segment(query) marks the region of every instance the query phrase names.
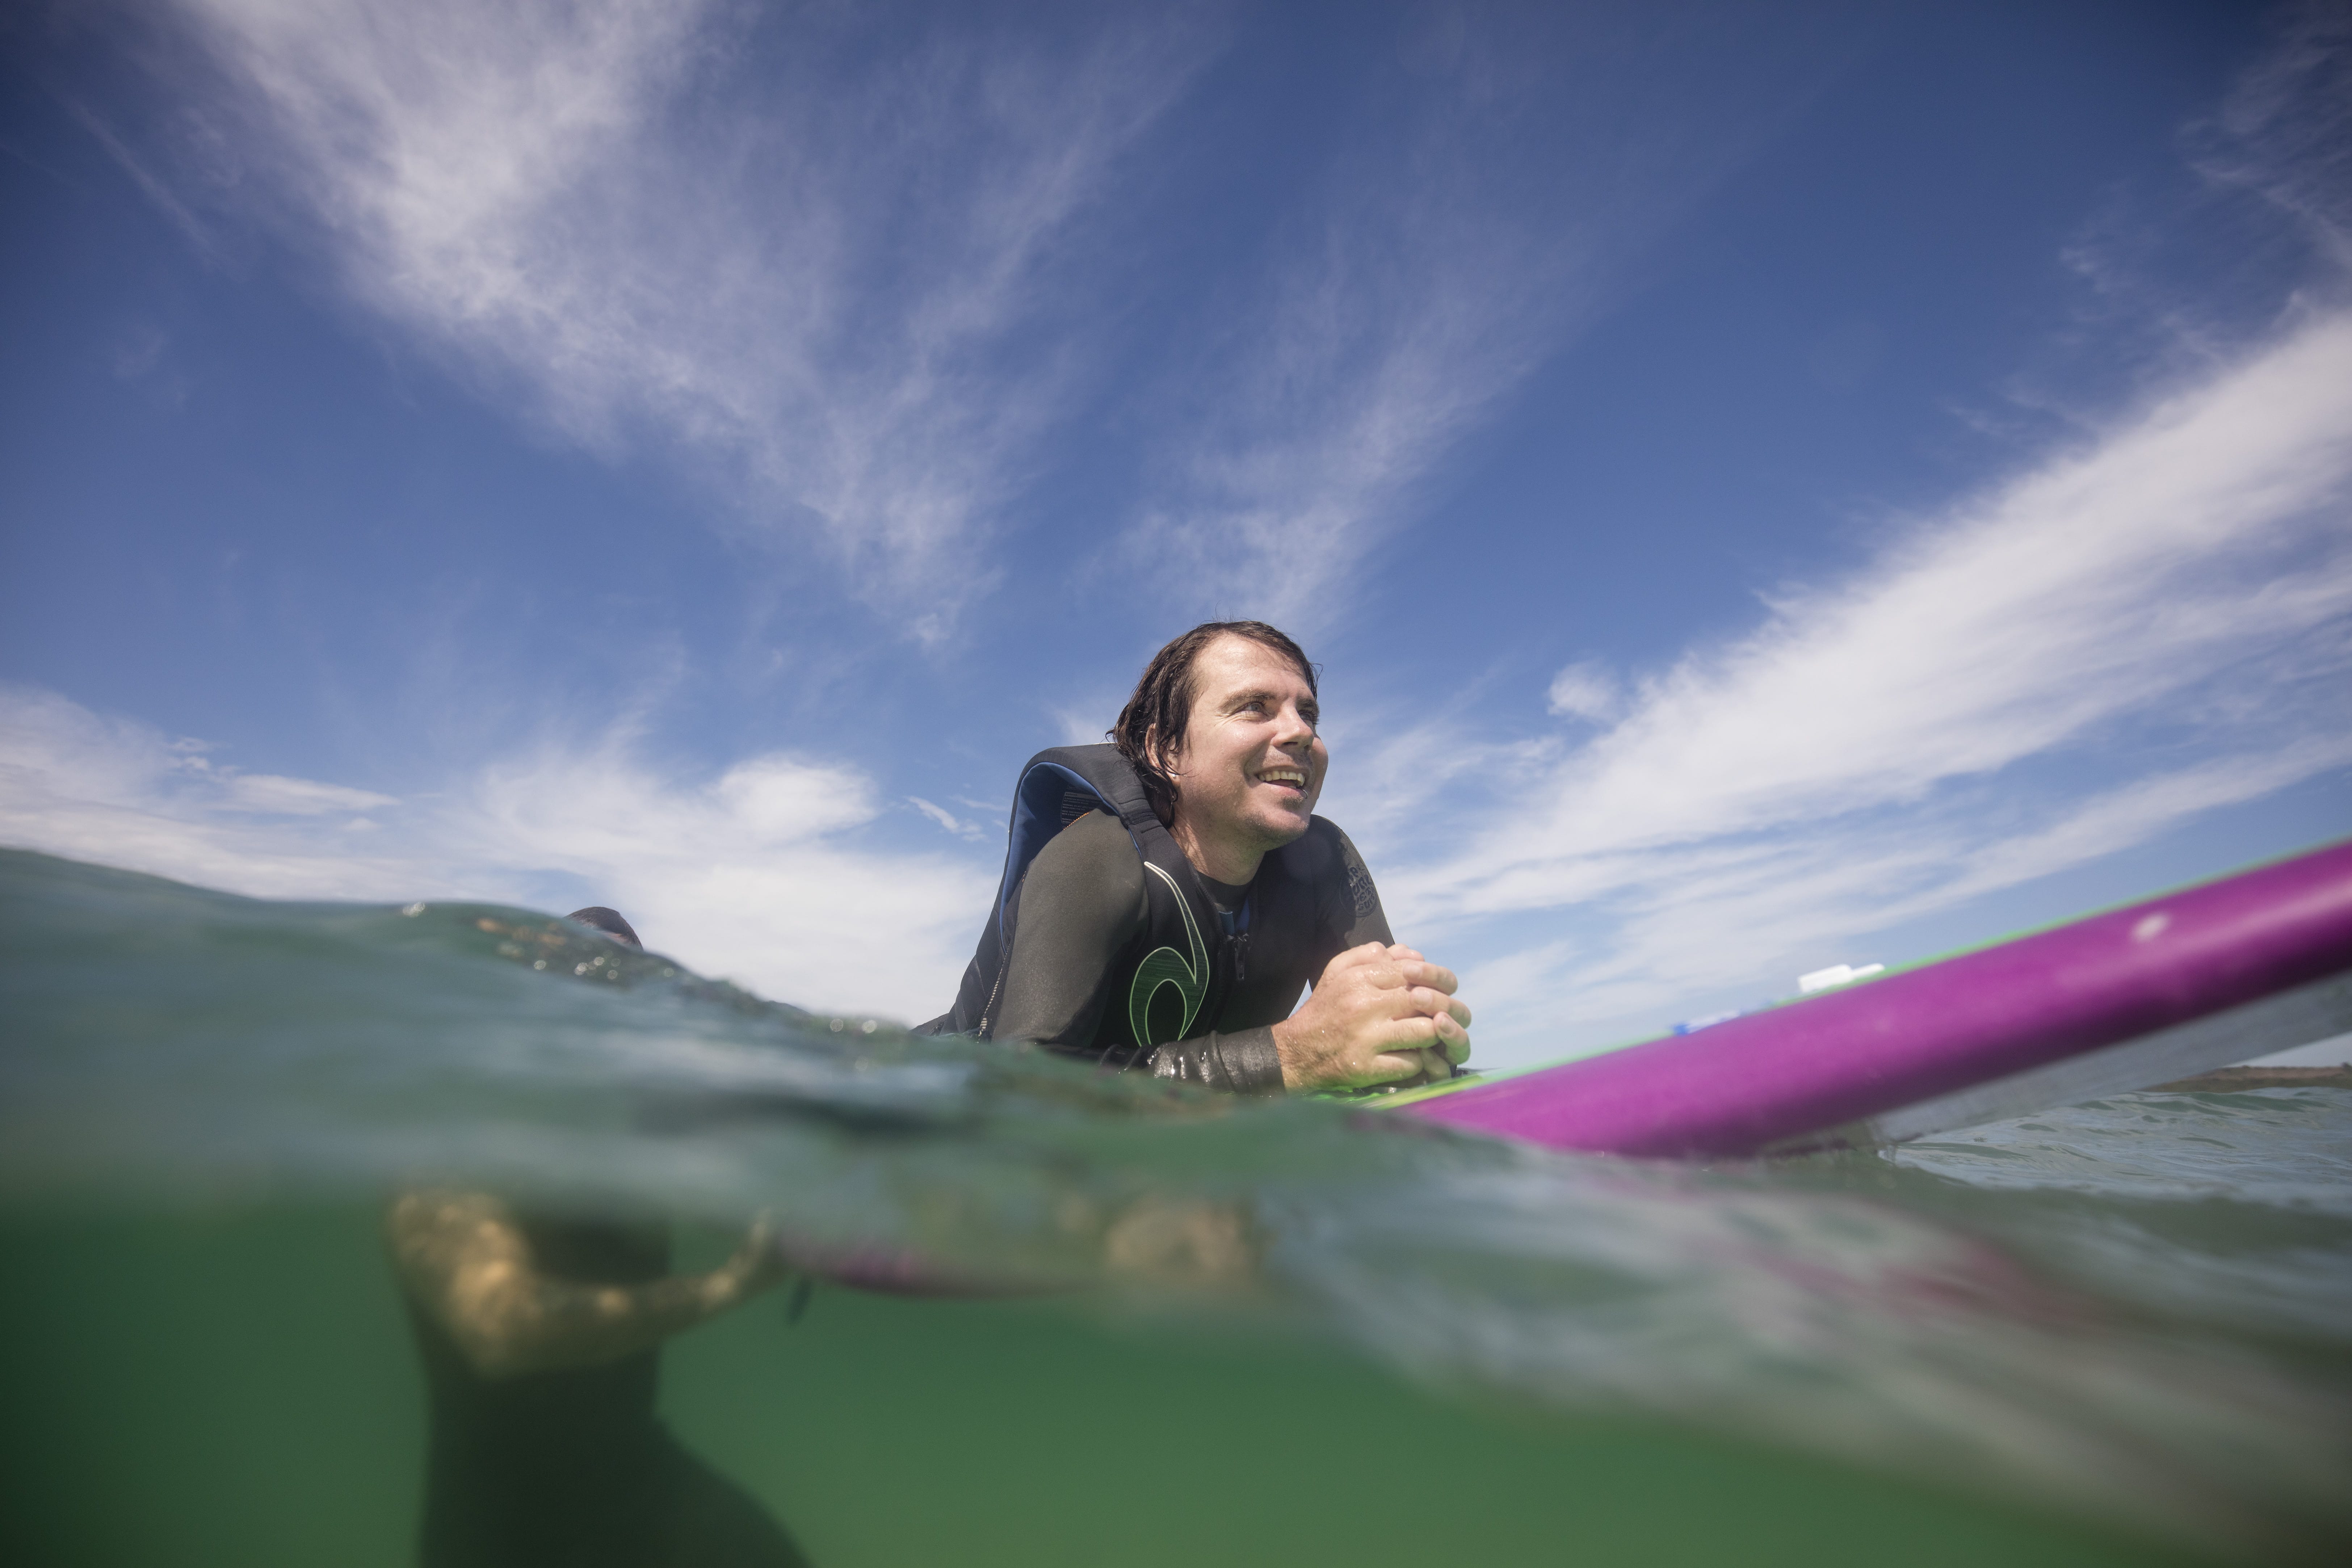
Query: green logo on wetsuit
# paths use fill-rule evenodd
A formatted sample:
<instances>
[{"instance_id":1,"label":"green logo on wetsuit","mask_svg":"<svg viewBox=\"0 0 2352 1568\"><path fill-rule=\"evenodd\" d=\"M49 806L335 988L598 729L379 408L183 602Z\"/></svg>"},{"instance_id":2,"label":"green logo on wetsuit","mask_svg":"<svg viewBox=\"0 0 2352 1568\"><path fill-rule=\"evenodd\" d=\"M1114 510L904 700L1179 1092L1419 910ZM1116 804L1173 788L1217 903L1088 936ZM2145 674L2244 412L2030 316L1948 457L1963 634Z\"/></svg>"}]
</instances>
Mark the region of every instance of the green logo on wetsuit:
<instances>
[{"instance_id":1,"label":"green logo on wetsuit","mask_svg":"<svg viewBox=\"0 0 2352 1568\"><path fill-rule=\"evenodd\" d=\"M1167 886L1181 916L1191 949L1191 961L1170 947L1160 947L1147 954L1136 969L1129 997L1129 1013L1134 1039L1140 1047L1169 1043L1151 1039L1149 1029L1151 1004L1161 985L1175 985L1182 1005L1181 1021L1172 1039L1183 1039L1203 1002L1208 984L1208 955L1188 901L1170 873L1147 860L1144 869L1160 878Z\"/></svg>"}]
</instances>

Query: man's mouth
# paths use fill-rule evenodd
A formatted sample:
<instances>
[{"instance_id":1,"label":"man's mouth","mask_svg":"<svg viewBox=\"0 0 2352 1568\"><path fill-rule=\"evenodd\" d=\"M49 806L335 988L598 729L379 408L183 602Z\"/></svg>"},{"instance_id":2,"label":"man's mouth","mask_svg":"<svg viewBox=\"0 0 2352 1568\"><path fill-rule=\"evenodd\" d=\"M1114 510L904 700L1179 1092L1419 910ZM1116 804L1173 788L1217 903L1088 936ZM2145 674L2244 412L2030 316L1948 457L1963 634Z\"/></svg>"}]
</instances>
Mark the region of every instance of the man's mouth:
<instances>
[{"instance_id":1,"label":"man's mouth","mask_svg":"<svg viewBox=\"0 0 2352 1568\"><path fill-rule=\"evenodd\" d=\"M1260 782L1286 785L1304 794L1307 786L1307 774L1303 769L1286 765L1265 768L1257 776Z\"/></svg>"}]
</instances>

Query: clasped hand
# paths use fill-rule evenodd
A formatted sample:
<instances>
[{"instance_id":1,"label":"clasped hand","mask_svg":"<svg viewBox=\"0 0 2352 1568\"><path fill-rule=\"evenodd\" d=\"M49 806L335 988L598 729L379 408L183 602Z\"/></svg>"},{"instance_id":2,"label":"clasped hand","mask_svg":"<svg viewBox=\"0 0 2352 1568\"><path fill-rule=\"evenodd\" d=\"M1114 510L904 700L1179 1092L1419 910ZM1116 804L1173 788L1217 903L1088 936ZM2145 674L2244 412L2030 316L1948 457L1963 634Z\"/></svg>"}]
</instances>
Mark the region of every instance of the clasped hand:
<instances>
[{"instance_id":1,"label":"clasped hand","mask_svg":"<svg viewBox=\"0 0 2352 1568\"><path fill-rule=\"evenodd\" d=\"M1327 967L1306 1004L1273 1031L1286 1089L1348 1088L1425 1081L1451 1077L1454 1064L1468 1058L1471 1009L1453 995L1459 984L1455 974L1407 946L1370 943L1338 954Z\"/></svg>"}]
</instances>

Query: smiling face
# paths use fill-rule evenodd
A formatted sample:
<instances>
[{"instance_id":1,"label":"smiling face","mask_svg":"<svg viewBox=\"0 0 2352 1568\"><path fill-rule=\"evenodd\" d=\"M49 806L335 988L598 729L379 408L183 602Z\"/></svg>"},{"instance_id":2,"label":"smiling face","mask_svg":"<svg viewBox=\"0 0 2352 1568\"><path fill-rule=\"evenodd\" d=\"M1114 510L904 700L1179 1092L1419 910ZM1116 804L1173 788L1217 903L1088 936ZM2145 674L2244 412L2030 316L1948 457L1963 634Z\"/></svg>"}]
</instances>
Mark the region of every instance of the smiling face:
<instances>
[{"instance_id":1,"label":"smiling face","mask_svg":"<svg viewBox=\"0 0 2352 1568\"><path fill-rule=\"evenodd\" d=\"M1202 648L1192 666L1193 697L1181 748L1161 762L1179 789L1171 834L1197 868L1217 880L1242 884L1254 876L1261 856L1305 834L1328 767L1328 752L1316 729L1320 711L1305 675L1281 653L1250 639L1227 634Z\"/></svg>"}]
</instances>

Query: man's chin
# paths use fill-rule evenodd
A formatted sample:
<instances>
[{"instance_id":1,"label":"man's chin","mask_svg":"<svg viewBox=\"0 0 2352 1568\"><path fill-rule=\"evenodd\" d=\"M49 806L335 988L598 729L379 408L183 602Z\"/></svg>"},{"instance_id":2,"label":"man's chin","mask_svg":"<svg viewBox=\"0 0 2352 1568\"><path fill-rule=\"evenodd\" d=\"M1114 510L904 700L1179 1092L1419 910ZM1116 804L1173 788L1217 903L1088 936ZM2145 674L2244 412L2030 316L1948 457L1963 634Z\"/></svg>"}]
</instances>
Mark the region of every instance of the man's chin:
<instances>
[{"instance_id":1,"label":"man's chin","mask_svg":"<svg viewBox=\"0 0 2352 1568\"><path fill-rule=\"evenodd\" d=\"M1278 848L1295 841L1305 834L1311 824L1311 809L1302 805L1294 816L1287 812L1264 818L1254 823L1265 849Z\"/></svg>"}]
</instances>

